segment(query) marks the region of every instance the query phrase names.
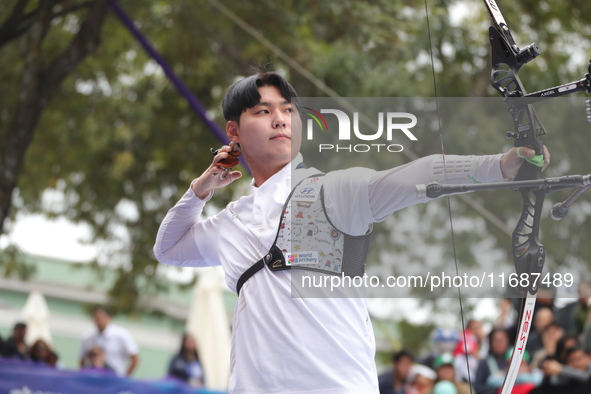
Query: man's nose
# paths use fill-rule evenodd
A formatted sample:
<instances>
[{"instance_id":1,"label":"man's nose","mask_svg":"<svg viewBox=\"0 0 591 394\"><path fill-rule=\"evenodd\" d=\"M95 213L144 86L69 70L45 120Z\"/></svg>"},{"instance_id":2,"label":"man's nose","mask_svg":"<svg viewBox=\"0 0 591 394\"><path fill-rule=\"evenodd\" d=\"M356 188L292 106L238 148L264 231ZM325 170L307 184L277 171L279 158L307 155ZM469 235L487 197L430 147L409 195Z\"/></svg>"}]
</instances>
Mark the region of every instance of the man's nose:
<instances>
[{"instance_id":1,"label":"man's nose","mask_svg":"<svg viewBox=\"0 0 591 394\"><path fill-rule=\"evenodd\" d=\"M281 111L275 111L275 115L273 118L273 128L287 127L286 126L286 115Z\"/></svg>"}]
</instances>

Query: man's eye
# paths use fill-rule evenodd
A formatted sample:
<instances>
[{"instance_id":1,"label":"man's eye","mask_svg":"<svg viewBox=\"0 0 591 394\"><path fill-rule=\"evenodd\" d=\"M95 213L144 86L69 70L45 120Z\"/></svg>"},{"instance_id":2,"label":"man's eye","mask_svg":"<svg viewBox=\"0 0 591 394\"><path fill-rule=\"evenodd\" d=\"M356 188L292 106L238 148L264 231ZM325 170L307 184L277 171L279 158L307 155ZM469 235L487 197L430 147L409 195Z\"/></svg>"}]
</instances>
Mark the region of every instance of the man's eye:
<instances>
[{"instance_id":1,"label":"man's eye","mask_svg":"<svg viewBox=\"0 0 591 394\"><path fill-rule=\"evenodd\" d=\"M293 112L293 108L289 107L291 108L286 108L286 112L292 113Z\"/></svg>"},{"instance_id":2,"label":"man's eye","mask_svg":"<svg viewBox=\"0 0 591 394\"><path fill-rule=\"evenodd\" d=\"M256 113L260 113L264 114L268 113L268 110L264 109L259 111Z\"/></svg>"}]
</instances>

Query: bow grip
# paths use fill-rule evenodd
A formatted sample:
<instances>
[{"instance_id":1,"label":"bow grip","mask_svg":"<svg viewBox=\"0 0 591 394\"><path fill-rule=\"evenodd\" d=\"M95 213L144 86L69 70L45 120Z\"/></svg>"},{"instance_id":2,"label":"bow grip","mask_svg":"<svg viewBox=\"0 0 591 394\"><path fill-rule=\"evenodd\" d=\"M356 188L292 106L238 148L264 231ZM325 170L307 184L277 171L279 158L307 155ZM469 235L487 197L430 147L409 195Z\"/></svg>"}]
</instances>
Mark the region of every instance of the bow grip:
<instances>
[{"instance_id":1,"label":"bow grip","mask_svg":"<svg viewBox=\"0 0 591 394\"><path fill-rule=\"evenodd\" d=\"M516 181L540 179L541 175L542 167L539 166L531 162L526 159L525 158L523 163L519 169L517 174L514 180ZM526 144L524 140L517 139L515 143L515 147L527 147L534 150L536 156L541 155L544 159L544 146L542 141L536 138L534 139L536 140L527 142Z\"/></svg>"}]
</instances>

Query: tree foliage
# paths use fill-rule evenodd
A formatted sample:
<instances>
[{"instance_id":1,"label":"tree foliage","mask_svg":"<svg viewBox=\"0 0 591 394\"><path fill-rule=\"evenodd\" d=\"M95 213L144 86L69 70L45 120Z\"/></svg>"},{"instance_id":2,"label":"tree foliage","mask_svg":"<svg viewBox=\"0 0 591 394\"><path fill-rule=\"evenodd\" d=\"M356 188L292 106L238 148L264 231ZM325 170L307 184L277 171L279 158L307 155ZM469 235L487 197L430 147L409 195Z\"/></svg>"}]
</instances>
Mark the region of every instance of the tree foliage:
<instances>
[{"instance_id":1,"label":"tree foliage","mask_svg":"<svg viewBox=\"0 0 591 394\"><path fill-rule=\"evenodd\" d=\"M0 46L2 50L0 77L4 82L0 101L1 201L13 220L17 211L42 212L92 226L94 243L106 239L118 248L100 257L94 266L116 265L119 278L110 293L115 309L128 312L140 307L139 296L166 291L151 250L157 229L166 212L210 162L209 148L220 144L113 13L106 13L106 0L63 0L41 1L9 0L0 3ZM488 17L480 1L429 1L431 44L429 40L423 3L398 0L352 1L224 1L223 5L341 96L358 97L434 96L429 45L433 48L438 96L459 97L496 95L489 86ZM301 96L322 96L326 94L274 50L266 46L222 12L217 1L120 0L121 6L221 126L220 102L225 88L240 76L246 75L253 64L268 63L289 78ZM520 1L499 3L519 42L537 41L545 47L544 58L522 70L524 82L531 91L580 78L590 53L587 19L591 4L574 0ZM575 219L560 225L545 220L543 237L553 261L591 261L591 251L583 241L591 236L584 223L589 213L589 204L581 204ZM584 174L589 132L556 129L548 139L558 170ZM508 147L499 133L467 133L464 127L444 131L447 152L471 154L496 153ZM482 194L474 197L509 225L515 220L520 202L508 193ZM508 244L506 235L486 221L485 231L461 233L470 241L458 245L459 259L477 262L479 251L471 248L489 234L503 247ZM421 253L405 242L395 242L397 217L376 231L376 243L389 246L391 252L408 253L408 263L421 263ZM431 133L413 148L419 156L440 152L438 133ZM64 194L63 202L49 208L41 203L42 193L50 188ZM446 259L453 255L448 239L426 233L424 242L440 244ZM77 62L64 55L90 29L88 45L79 47ZM18 145L10 145L19 121L31 132ZM218 192L218 207L233 198L234 188ZM478 215L459 202L453 214L469 217ZM441 226L439 215L424 222ZM401 156L396 158L398 165L407 161ZM467 9L466 18L458 18Z\"/></svg>"}]
</instances>

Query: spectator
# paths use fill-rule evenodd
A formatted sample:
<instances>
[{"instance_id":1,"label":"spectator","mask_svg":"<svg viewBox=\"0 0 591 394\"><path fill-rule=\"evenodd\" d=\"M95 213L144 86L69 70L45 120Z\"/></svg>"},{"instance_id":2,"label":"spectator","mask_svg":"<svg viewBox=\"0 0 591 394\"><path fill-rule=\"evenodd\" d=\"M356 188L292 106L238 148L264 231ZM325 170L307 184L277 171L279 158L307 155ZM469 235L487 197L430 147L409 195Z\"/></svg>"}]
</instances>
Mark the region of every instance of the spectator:
<instances>
[{"instance_id":1,"label":"spectator","mask_svg":"<svg viewBox=\"0 0 591 394\"><path fill-rule=\"evenodd\" d=\"M584 351L591 354L591 297L587 299L587 314L582 331L579 337L581 345Z\"/></svg>"},{"instance_id":2,"label":"spectator","mask_svg":"<svg viewBox=\"0 0 591 394\"><path fill-rule=\"evenodd\" d=\"M550 378L545 383L545 392L551 392L551 391L563 393L587 393L591 392L591 360L588 354L579 346L575 345L565 350L566 365L554 360L548 360L543 363L543 370L545 375Z\"/></svg>"},{"instance_id":3,"label":"spectator","mask_svg":"<svg viewBox=\"0 0 591 394\"><path fill-rule=\"evenodd\" d=\"M542 332L544 328L554 322L554 314L550 308L543 307L537 310L535 314L534 313L533 324L526 346L526 350L531 354L533 354L544 347L542 339Z\"/></svg>"},{"instance_id":4,"label":"spectator","mask_svg":"<svg viewBox=\"0 0 591 394\"><path fill-rule=\"evenodd\" d=\"M406 394L431 394L434 386L435 380L437 376L435 372L430 368L420 364L416 364L411 367L408 379L410 383Z\"/></svg>"},{"instance_id":5,"label":"spectator","mask_svg":"<svg viewBox=\"0 0 591 394\"><path fill-rule=\"evenodd\" d=\"M507 291L511 298L506 298L502 301L500 314L497 320L496 327L505 329L509 337L509 342L513 343L517 335L518 325L520 322L518 321L521 309L522 299L515 296L510 289L511 287L507 285ZM536 303L534 311L534 318L539 310L544 309L554 310L554 305L555 295L553 289L546 288L540 284L536 298Z\"/></svg>"},{"instance_id":6,"label":"spectator","mask_svg":"<svg viewBox=\"0 0 591 394\"><path fill-rule=\"evenodd\" d=\"M558 311L556 320L564 329L567 334L578 336L583 332L588 313L588 302L591 297L591 284L587 282L581 282L578 289L579 300L572 303L565 305L562 309Z\"/></svg>"},{"instance_id":7,"label":"spectator","mask_svg":"<svg viewBox=\"0 0 591 394\"><path fill-rule=\"evenodd\" d=\"M57 360L57 355L55 355L45 341L39 338L31 347L29 352L30 356L30 360L37 365L42 366L55 367Z\"/></svg>"},{"instance_id":8,"label":"spectator","mask_svg":"<svg viewBox=\"0 0 591 394\"><path fill-rule=\"evenodd\" d=\"M60 362L59 361L59 357L55 351L51 349L50 350L50 354L48 358L48 361L49 365L55 368L62 369L64 368L64 365Z\"/></svg>"},{"instance_id":9,"label":"spectator","mask_svg":"<svg viewBox=\"0 0 591 394\"><path fill-rule=\"evenodd\" d=\"M115 375L115 372L106 362L104 350L98 346L93 346L89 351L87 355L87 359L89 360L89 364L83 368L86 371L93 372L97 372L108 375Z\"/></svg>"},{"instance_id":10,"label":"spectator","mask_svg":"<svg viewBox=\"0 0 591 394\"><path fill-rule=\"evenodd\" d=\"M588 353L587 353L581 348L583 347L575 346L568 349L566 353L567 359L567 366L574 369L581 371L587 372L591 372L591 360Z\"/></svg>"},{"instance_id":11,"label":"spectator","mask_svg":"<svg viewBox=\"0 0 591 394\"><path fill-rule=\"evenodd\" d=\"M168 375L181 380L187 383L192 387L202 387L204 384L204 375L197 351L196 343L192 335L185 333L182 338L180 350L170 361L168 371Z\"/></svg>"},{"instance_id":12,"label":"spectator","mask_svg":"<svg viewBox=\"0 0 591 394\"><path fill-rule=\"evenodd\" d=\"M543 344L543 348L537 351L534 355L531 364L531 368L541 368L541 363L548 358L553 356L556 352L557 343L564 334L564 331L560 325L554 322L545 327L543 331L541 336Z\"/></svg>"},{"instance_id":13,"label":"spectator","mask_svg":"<svg viewBox=\"0 0 591 394\"><path fill-rule=\"evenodd\" d=\"M482 359L479 363L476 372L476 376L473 382L477 394L495 394L499 387L489 383L489 379L493 376L498 375L503 376L507 363L505 355L509 347L509 340L507 332L502 329L497 328L492 330L489 336L489 353L486 358Z\"/></svg>"},{"instance_id":14,"label":"spectator","mask_svg":"<svg viewBox=\"0 0 591 394\"><path fill-rule=\"evenodd\" d=\"M138 363L138 346L129 332L122 327L111 323L112 316L105 308L99 307L94 310L92 314L96 327L83 337L80 354L81 364L81 368L89 364L87 357L91 349L97 346L103 348L107 364L120 376L131 375L135 369Z\"/></svg>"},{"instance_id":15,"label":"spectator","mask_svg":"<svg viewBox=\"0 0 591 394\"><path fill-rule=\"evenodd\" d=\"M576 336L572 335L564 335L557 343L556 347L556 351L554 355L553 354L553 359L557 361L562 364L566 364L566 351L570 348L578 345L578 341Z\"/></svg>"},{"instance_id":16,"label":"spectator","mask_svg":"<svg viewBox=\"0 0 591 394\"><path fill-rule=\"evenodd\" d=\"M378 377L380 394L406 394L409 374L414 361L413 355L408 350L402 350L394 354L393 359L393 370L386 372Z\"/></svg>"},{"instance_id":17,"label":"spectator","mask_svg":"<svg viewBox=\"0 0 591 394\"><path fill-rule=\"evenodd\" d=\"M470 320L467 324L465 331L460 337L453 354L455 358L455 363L454 365L458 380L469 382L471 379L471 373L477 368L479 360L479 351L483 337L482 323L477 320Z\"/></svg>"},{"instance_id":18,"label":"spectator","mask_svg":"<svg viewBox=\"0 0 591 394\"><path fill-rule=\"evenodd\" d=\"M556 345L556 349L554 353L540 364L540 367L544 374L544 379L542 385L537 389L533 391L537 394L554 394L559 389L561 390L565 387L557 387L558 382L552 377L562 371L562 365L566 364L567 360L567 349L578 346L578 341L575 335L563 335L558 341Z\"/></svg>"},{"instance_id":19,"label":"spectator","mask_svg":"<svg viewBox=\"0 0 591 394\"><path fill-rule=\"evenodd\" d=\"M563 329L565 333L570 333L572 324L571 317L574 312L573 312L579 302L577 301L566 304L555 311L555 320Z\"/></svg>"},{"instance_id":20,"label":"spectator","mask_svg":"<svg viewBox=\"0 0 591 394\"><path fill-rule=\"evenodd\" d=\"M472 394L473 390L468 382L460 382L456 381L456 375L454 365L454 358L451 353L444 353L435 359L434 365L437 376L436 382L449 381L455 386L455 392L459 394ZM438 391L443 391L447 390L445 385L440 385Z\"/></svg>"},{"instance_id":21,"label":"spectator","mask_svg":"<svg viewBox=\"0 0 591 394\"><path fill-rule=\"evenodd\" d=\"M543 376L540 371L533 371L529 365L530 359L529 351L525 350L519 368L518 373L511 391L512 394L528 394L542 382ZM491 375L487 381L489 387L493 387L500 388L505 380L506 370L499 373ZM513 353L513 347L506 352L507 368L510 363Z\"/></svg>"},{"instance_id":22,"label":"spectator","mask_svg":"<svg viewBox=\"0 0 591 394\"><path fill-rule=\"evenodd\" d=\"M13 330L13 335L7 339L7 340L4 344L2 351L2 356L7 358L21 360L28 360L29 358L28 352L29 350L27 345L25 344L24 339L26 334L27 328L26 324L22 322L15 323Z\"/></svg>"}]
</instances>

